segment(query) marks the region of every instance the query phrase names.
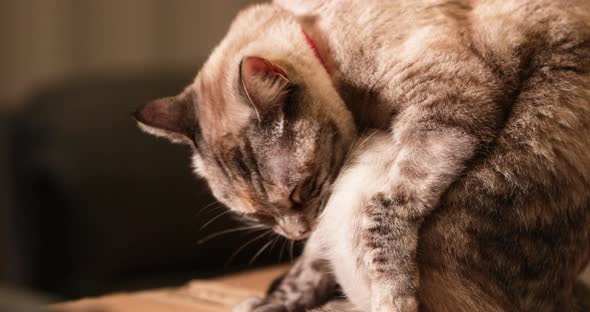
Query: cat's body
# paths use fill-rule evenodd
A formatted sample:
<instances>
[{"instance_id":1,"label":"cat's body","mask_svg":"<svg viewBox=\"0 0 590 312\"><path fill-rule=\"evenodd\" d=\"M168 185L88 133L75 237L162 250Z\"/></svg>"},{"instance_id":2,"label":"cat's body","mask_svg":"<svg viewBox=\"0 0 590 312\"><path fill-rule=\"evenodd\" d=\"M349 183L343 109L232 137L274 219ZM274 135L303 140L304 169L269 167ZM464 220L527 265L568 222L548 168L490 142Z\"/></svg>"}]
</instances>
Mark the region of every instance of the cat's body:
<instances>
[{"instance_id":1,"label":"cat's body","mask_svg":"<svg viewBox=\"0 0 590 312\"><path fill-rule=\"evenodd\" d=\"M416 1L281 0L272 5L257 6L243 11L193 83L177 98L147 104L136 116L143 127L154 133L187 142L194 147L196 172L206 178L216 197L241 214L272 226L276 231L296 240L313 235L304 255L277 290L265 299L253 299L238 308L247 311L295 311L316 307L327 299L335 285L332 268L350 299L365 311L499 311L571 311L577 309L573 290L576 277L590 257L590 5L589 1L504 1L500 0ZM390 130L390 155L371 165L380 168L379 183L361 183L345 202L361 210L359 222L344 214L325 217L338 209L329 209L318 219L348 149L357 133L367 128ZM330 204L339 200L338 186Z\"/></svg>"}]
</instances>

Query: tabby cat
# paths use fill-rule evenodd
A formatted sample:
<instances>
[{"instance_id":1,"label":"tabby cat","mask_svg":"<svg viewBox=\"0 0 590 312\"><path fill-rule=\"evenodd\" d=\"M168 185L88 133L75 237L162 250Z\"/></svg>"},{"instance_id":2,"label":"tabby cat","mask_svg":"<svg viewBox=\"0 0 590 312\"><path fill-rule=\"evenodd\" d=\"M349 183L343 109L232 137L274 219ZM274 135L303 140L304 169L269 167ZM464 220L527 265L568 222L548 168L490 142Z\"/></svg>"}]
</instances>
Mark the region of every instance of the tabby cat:
<instances>
[{"instance_id":1,"label":"tabby cat","mask_svg":"<svg viewBox=\"0 0 590 312\"><path fill-rule=\"evenodd\" d=\"M179 95L145 104L135 115L141 127L151 133L189 144L194 152L193 162L196 173L206 179L215 197L241 216L260 222L291 239L311 239L298 263L266 298L253 298L236 307L235 311L303 311L307 309L381 311L581 311L574 292L576 279L590 255L590 0L364 0L278 0L273 3L256 5L241 12L190 86ZM341 171L354 142L370 128L382 131L373 139L355 155L362 165ZM336 286L340 285L348 301L332 301ZM346 217L352 210L358 213L353 225Z\"/></svg>"}]
</instances>

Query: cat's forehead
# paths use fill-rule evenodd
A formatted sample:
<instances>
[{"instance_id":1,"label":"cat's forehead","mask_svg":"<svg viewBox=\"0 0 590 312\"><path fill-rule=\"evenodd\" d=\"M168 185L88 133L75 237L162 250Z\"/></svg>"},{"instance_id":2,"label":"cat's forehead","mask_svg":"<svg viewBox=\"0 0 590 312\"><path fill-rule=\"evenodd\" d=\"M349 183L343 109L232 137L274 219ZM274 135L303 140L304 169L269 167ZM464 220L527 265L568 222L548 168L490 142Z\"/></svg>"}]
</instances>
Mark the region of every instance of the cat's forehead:
<instances>
[{"instance_id":1,"label":"cat's forehead","mask_svg":"<svg viewBox=\"0 0 590 312\"><path fill-rule=\"evenodd\" d=\"M244 10L237 16L224 39L212 52L197 76L192 86L198 96L197 104L203 132L212 131L214 136L221 132L234 132L247 122L252 113L251 107L244 96L244 92L241 88L240 65L244 58L252 56L262 57L273 60L283 59L287 55L293 55L293 52L307 48L300 26L292 15L276 6L268 4L258 4ZM291 57L292 62L297 58Z\"/></svg>"},{"instance_id":2,"label":"cat's forehead","mask_svg":"<svg viewBox=\"0 0 590 312\"><path fill-rule=\"evenodd\" d=\"M199 125L204 139L208 142L224 141L233 136L238 135L247 126L252 115L252 111L248 107L243 98L239 94L238 86L227 76L217 76L199 74L193 85L196 95L196 109L198 112Z\"/></svg>"}]
</instances>

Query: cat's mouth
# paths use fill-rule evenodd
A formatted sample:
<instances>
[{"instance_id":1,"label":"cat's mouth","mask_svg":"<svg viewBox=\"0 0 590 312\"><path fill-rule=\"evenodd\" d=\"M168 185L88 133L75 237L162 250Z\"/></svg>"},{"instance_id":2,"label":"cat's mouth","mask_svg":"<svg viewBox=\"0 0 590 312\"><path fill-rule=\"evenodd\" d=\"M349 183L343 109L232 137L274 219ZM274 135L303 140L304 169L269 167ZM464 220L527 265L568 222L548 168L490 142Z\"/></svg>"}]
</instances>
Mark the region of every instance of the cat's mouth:
<instances>
[{"instance_id":1,"label":"cat's mouth","mask_svg":"<svg viewBox=\"0 0 590 312\"><path fill-rule=\"evenodd\" d=\"M276 232L281 235L287 238L288 239L296 241L308 239L312 232L312 231L299 232L297 231L286 231L283 229L275 229Z\"/></svg>"},{"instance_id":2,"label":"cat's mouth","mask_svg":"<svg viewBox=\"0 0 590 312\"><path fill-rule=\"evenodd\" d=\"M288 216L281 218L274 228L275 232L291 240L303 240L309 238L318 225L320 216L323 211L329 196L325 195L322 195L317 198L314 205L306 209L304 214L300 214L292 216Z\"/></svg>"},{"instance_id":3,"label":"cat's mouth","mask_svg":"<svg viewBox=\"0 0 590 312\"><path fill-rule=\"evenodd\" d=\"M294 240L302 240L308 238L311 234L313 230L312 224L313 220L309 220L306 215L292 215L288 216L284 216L279 220L274 228L274 231L283 236L289 239Z\"/></svg>"}]
</instances>

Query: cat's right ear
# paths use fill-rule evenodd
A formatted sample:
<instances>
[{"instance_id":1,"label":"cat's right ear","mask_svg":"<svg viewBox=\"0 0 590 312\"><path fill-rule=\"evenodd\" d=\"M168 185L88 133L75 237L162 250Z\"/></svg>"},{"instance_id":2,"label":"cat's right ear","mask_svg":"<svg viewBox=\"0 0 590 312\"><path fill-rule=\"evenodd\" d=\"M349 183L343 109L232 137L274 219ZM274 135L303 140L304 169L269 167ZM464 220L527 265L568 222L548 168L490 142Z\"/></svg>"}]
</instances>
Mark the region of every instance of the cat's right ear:
<instances>
[{"instance_id":1,"label":"cat's right ear","mask_svg":"<svg viewBox=\"0 0 590 312\"><path fill-rule=\"evenodd\" d=\"M257 114L258 119L264 118L270 113L276 111L283 105L292 86L284 69L270 61L264 58L251 56L243 59L240 65L240 76L243 89L247 97Z\"/></svg>"},{"instance_id":2,"label":"cat's right ear","mask_svg":"<svg viewBox=\"0 0 590 312\"><path fill-rule=\"evenodd\" d=\"M166 138L176 143L185 143L195 145L197 130L197 121L193 99L190 92L185 92L176 96L159 99L150 102L139 108L133 115L141 129L153 135Z\"/></svg>"}]
</instances>

